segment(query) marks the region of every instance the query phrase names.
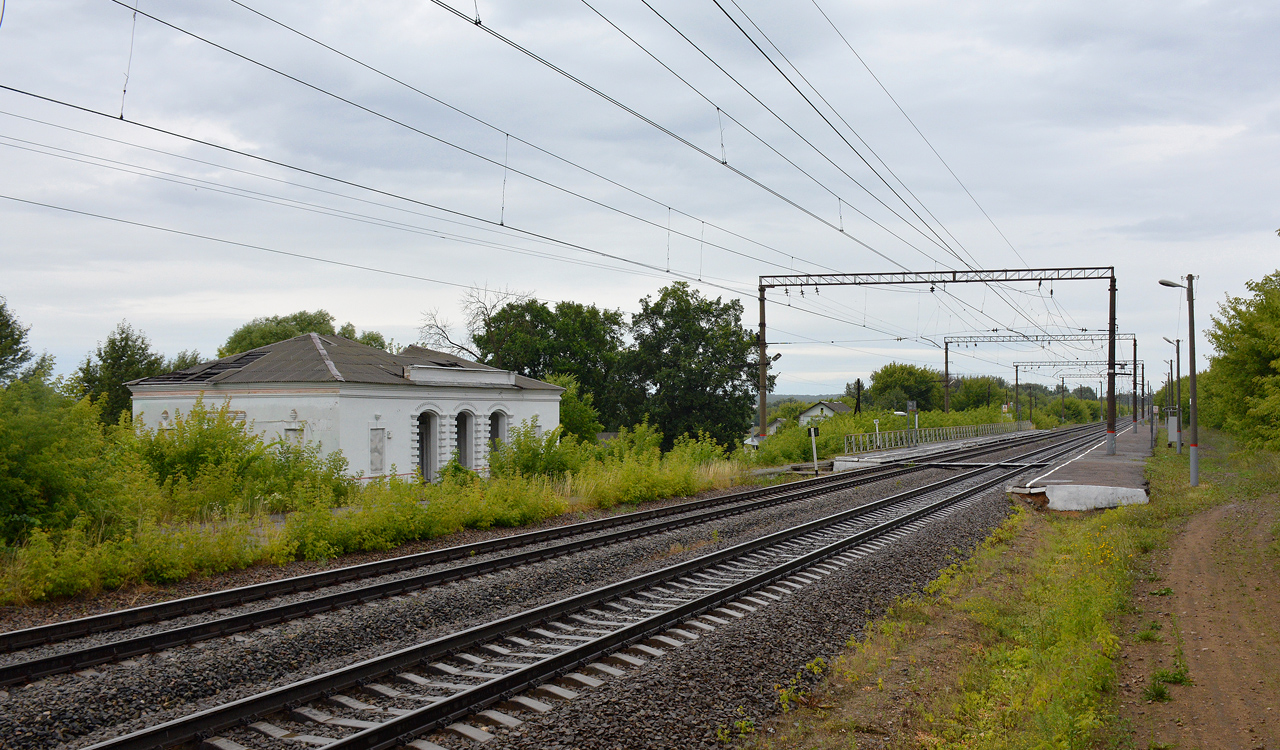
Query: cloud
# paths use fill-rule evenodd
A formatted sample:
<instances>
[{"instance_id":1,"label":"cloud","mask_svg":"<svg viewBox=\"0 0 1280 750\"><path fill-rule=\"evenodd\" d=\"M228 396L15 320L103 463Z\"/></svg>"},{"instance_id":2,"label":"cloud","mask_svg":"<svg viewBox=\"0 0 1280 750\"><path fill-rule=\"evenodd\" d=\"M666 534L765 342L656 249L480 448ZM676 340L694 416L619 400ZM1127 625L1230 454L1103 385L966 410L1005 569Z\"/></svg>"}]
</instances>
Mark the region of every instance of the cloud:
<instances>
[{"instance_id":1,"label":"cloud","mask_svg":"<svg viewBox=\"0 0 1280 750\"><path fill-rule=\"evenodd\" d=\"M0 82L117 115L130 51L127 117L382 191L374 192L12 94L0 92L0 110L126 142L118 143L0 115L0 135L216 183L173 182L19 149L0 138L0 193L253 244L468 284L518 287L541 295L627 309L674 277L510 231L512 226L702 280L708 295L742 295L753 326L756 276L788 270L882 271L896 263L923 270L958 265L952 252L988 268L1022 263L812 6L741 3L865 141L843 132L869 162L887 161L896 197L714 7L660 1L654 6L813 145L816 152L650 12L638 4L602 3L599 9L697 88L694 92L580 3L480 2L482 20L714 156L706 157L432 5L259 0L251 5L496 126L489 128L227 3L156 7L157 16L437 138L370 114L141 17L113 4L51 0L10 7L0 32ZM1272 53L1280 9L1239 2L995 6L977 2L820 3L1031 265L1115 265L1121 280L1123 326L1157 341L1178 302L1154 289L1154 265L1204 270L1204 294L1241 293L1245 281L1275 270L1280 61ZM125 315L168 352L194 347L210 353L237 324L255 316L326 307L340 319L410 340L424 308L455 306L459 291L0 201L0 292L33 328L33 338L69 368ZM994 327L1104 327L1105 292L1060 285L1052 301L1043 288L1004 292L952 286L953 298L895 290L831 289L769 312L771 324L821 342L872 337L861 324L908 339L901 344L794 347L780 367L828 393L896 356L941 364L938 351L913 339ZM803 207L801 211L720 165L722 129L728 163ZM1003 371L1011 353L994 353L971 366ZM440 237L445 231L487 244Z\"/></svg>"}]
</instances>

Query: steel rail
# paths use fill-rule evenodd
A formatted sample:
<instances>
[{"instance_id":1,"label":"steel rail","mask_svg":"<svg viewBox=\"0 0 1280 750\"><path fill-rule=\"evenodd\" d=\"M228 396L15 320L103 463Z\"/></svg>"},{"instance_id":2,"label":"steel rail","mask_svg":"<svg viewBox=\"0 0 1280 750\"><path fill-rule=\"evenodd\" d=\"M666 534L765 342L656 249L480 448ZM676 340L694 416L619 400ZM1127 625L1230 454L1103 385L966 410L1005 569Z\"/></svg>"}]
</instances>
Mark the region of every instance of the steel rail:
<instances>
[{"instance_id":1,"label":"steel rail","mask_svg":"<svg viewBox=\"0 0 1280 750\"><path fill-rule=\"evenodd\" d=\"M931 493L993 470L982 466L974 470L730 547L716 552L574 596L293 683L92 745L88 750L153 750L208 737L222 731L374 680L537 625L541 623L733 560L761 549ZM1083 437L1074 436L1028 453L1024 458L1053 451L1051 458L1060 456L1093 439L1092 433ZM982 483L982 489L970 488L966 497L1027 470L1019 466ZM501 693L484 697L484 705L529 686L509 684ZM580 662L576 660L569 664L558 663L548 674L562 673ZM421 730L407 731L397 724L396 741ZM455 705L454 711L467 712Z\"/></svg>"},{"instance_id":2,"label":"steel rail","mask_svg":"<svg viewBox=\"0 0 1280 750\"><path fill-rule=\"evenodd\" d=\"M757 488L690 502L618 515L419 553L256 584L12 631L0 633L0 653L156 622L285 595L314 590L365 578L370 578L441 563L593 532L768 496L798 488L842 483L901 465L895 462L830 476L803 480L785 485ZM1022 434L978 446L945 449L932 458L944 458L953 453L980 455L1046 437L1041 433Z\"/></svg>"},{"instance_id":3,"label":"steel rail","mask_svg":"<svg viewBox=\"0 0 1280 750\"><path fill-rule=\"evenodd\" d=\"M863 530L747 579L579 646L416 710L326 745L330 750L384 750L398 746L419 735L460 719L618 649L634 644L701 614L772 584L781 579L842 553L847 549L885 535L982 492L1026 470L1018 467L893 519Z\"/></svg>"},{"instance_id":4,"label":"steel rail","mask_svg":"<svg viewBox=\"0 0 1280 750\"><path fill-rule=\"evenodd\" d=\"M324 596L225 617L7 665L0 667L0 686L85 668L145 653L188 644L442 584L524 564L714 520L830 492L897 477L929 468L916 462L894 463L785 486L739 493L732 498L746 503L730 506L722 497L691 503L693 515L544 548L353 589ZM935 457L975 455L1016 447L1008 440L992 444L933 453ZM627 515L629 522L643 522L656 514L672 515L671 508L690 513L688 507L671 506ZM1041 433L1031 438L1020 436L1020 443L1046 439ZM750 497L765 494L764 499L751 501ZM705 504L713 506L710 510L698 511Z\"/></svg>"},{"instance_id":5,"label":"steel rail","mask_svg":"<svg viewBox=\"0 0 1280 750\"><path fill-rule=\"evenodd\" d=\"M923 470L919 465L894 468L892 464L886 470L867 472L854 477L842 476L842 481L809 484L798 488L791 485L763 499L707 510L696 515L614 532L417 575L197 623L0 666L0 687L77 670L138 655L176 647L338 609L577 552L702 523L857 486L886 480Z\"/></svg>"}]
</instances>

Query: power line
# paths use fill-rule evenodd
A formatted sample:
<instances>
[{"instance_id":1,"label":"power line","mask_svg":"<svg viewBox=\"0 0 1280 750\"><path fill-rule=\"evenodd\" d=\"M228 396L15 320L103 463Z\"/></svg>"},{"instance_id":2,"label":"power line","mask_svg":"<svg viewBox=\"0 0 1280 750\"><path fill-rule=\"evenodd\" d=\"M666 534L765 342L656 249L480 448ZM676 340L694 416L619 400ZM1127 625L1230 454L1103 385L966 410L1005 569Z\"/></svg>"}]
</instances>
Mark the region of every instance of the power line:
<instances>
[{"instance_id":1,"label":"power line","mask_svg":"<svg viewBox=\"0 0 1280 750\"><path fill-rule=\"evenodd\" d=\"M378 118L488 163L495 167L520 175L545 186L659 229L664 228L661 224L595 199L568 188L515 168L386 114L236 51L214 41L143 11L134 11L146 18L263 69ZM732 254L779 268L786 268L786 266L717 244L713 245ZM110 0L121 7L134 10L120 0ZM692 240L692 236L676 230L677 234ZM496 224L503 225L501 218Z\"/></svg>"},{"instance_id":2,"label":"power line","mask_svg":"<svg viewBox=\"0 0 1280 750\"><path fill-rule=\"evenodd\" d=\"M896 266L907 270L899 263L855 236L842 231L835 225L731 164L721 161L717 156L595 87L489 27L475 24L473 20L440 0L431 0L435 4L509 46L619 108L703 156L715 162L815 220L839 232L864 248Z\"/></svg>"},{"instance_id":3,"label":"power line","mask_svg":"<svg viewBox=\"0 0 1280 750\"><path fill-rule=\"evenodd\" d=\"M696 221L704 221L708 226L749 243L792 259L798 256L750 238L671 206L660 200L570 159L531 142L456 106L409 83L404 80L340 50L296 28L245 4L239 0L229 0L234 4L263 19L311 42L357 65L422 96L470 120L549 157L572 167L661 207ZM826 267L803 258L798 259L820 268Z\"/></svg>"},{"instance_id":4,"label":"power line","mask_svg":"<svg viewBox=\"0 0 1280 750\"><path fill-rule=\"evenodd\" d=\"M960 186L991 224L996 231L1024 265L1028 265L1020 253L964 184L937 150L882 82L871 69L828 15L815 0L811 0L815 7L849 49L851 53L855 56L892 102Z\"/></svg>"},{"instance_id":5,"label":"power line","mask_svg":"<svg viewBox=\"0 0 1280 750\"><path fill-rule=\"evenodd\" d=\"M679 36L785 127L833 167L893 214L918 232L917 228L881 200L857 179L808 139L683 32L646 0L640 0L643 4ZM909 247L936 263L933 258L918 247L877 220L842 198L837 193L765 141L740 122L730 116L732 120L780 157L838 200L838 206L847 205L862 216ZM585 0L581 0L584 4L674 76L720 112L721 108L659 58ZM844 233L842 222L841 226L832 228ZM922 233L928 240L937 244L933 239Z\"/></svg>"},{"instance_id":6,"label":"power line","mask_svg":"<svg viewBox=\"0 0 1280 750\"><path fill-rule=\"evenodd\" d=\"M16 197L0 193L0 199L63 212L191 238L322 263L347 268L476 291L484 291L483 287L433 278L385 269L272 248L141 222ZM554 300L539 300L547 303Z\"/></svg>"},{"instance_id":7,"label":"power line","mask_svg":"<svg viewBox=\"0 0 1280 750\"><path fill-rule=\"evenodd\" d=\"M933 228L898 192L889 182L861 153L840 131L822 111L786 73L760 46L742 26L727 10L718 0L711 0L716 6L751 44L769 63L797 93L805 102L819 117L855 154L881 181L908 209L923 224L931 230L941 243L940 247L942 247L952 254L952 256L971 269L974 268L962 259L955 250L951 248L941 236ZM797 68L793 65L790 62L772 42L754 21L734 2L735 7L739 9L747 19L761 34L787 62L809 85L820 98L831 107L834 113L846 124L856 137L866 145L865 141L857 133L835 110L812 84L807 81ZM1026 314L1010 301L1006 299L1006 303L1019 315L1034 323ZM954 239L954 235L951 235L950 231L943 226L943 230ZM921 203L922 208L932 216L932 213ZM963 249L963 246L956 240L957 244ZM941 221L938 225L942 226ZM645 2L647 6L646 0L641 0ZM883 160L880 161L883 165ZM906 189L905 183L903 186ZM972 254L969 255L972 259ZM1003 295L999 295L1001 296L1003 300ZM732 2L735 0L729 0ZM968 253L967 249L965 252Z\"/></svg>"},{"instance_id":8,"label":"power line","mask_svg":"<svg viewBox=\"0 0 1280 750\"><path fill-rule=\"evenodd\" d=\"M116 122L121 122L147 130L277 166L330 181L410 203L442 211L451 215L464 217L487 225L496 226L492 221L409 197L358 183L280 161L190 136L185 135L127 118L121 119L115 116L96 110L2 84L0 90L6 90L74 110L103 117ZM573 249L608 258L655 271L657 275L668 274L692 283L698 283L741 296L751 296L749 292L706 281L699 282L693 276L667 271L659 267L636 261L519 228L508 225L504 229L549 244ZM802 312L857 327L875 330L855 321L797 307ZM62 126L54 126L60 128L127 145L133 144ZM217 164L187 157L181 157L200 163L222 167ZM148 147L138 147L161 153L169 153ZM15 115L11 115L28 120L34 119ZM488 229L484 227L472 227L480 229ZM245 174L255 175L249 172Z\"/></svg>"},{"instance_id":9,"label":"power line","mask_svg":"<svg viewBox=\"0 0 1280 750\"><path fill-rule=\"evenodd\" d=\"M16 138L0 135L0 139L9 140L63 152L59 154L0 141L0 145L33 153L180 185L197 187L213 192L380 227L417 234L460 243L485 247L588 267L654 278L665 278L662 274L626 269L582 259L577 259L545 252L412 225L248 189L221 185L216 182L105 158ZM733 280L708 277L732 283Z\"/></svg>"},{"instance_id":10,"label":"power line","mask_svg":"<svg viewBox=\"0 0 1280 750\"><path fill-rule=\"evenodd\" d=\"M87 107L1 84L0 89L119 122L125 123L154 132L194 143L337 183L415 204L496 227L501 225L489 219L378 188L373 187L285 162L176 132L128 118L121 118ZM594 255L608 258L621 262L676 277L692 283L698 282L695 277L666 270L658 266L635 260L511 225L504 226L512 232ZM750 296L749 292L709 282L702 283L737 295Z\"/></svg>"},{"instance_id":11,"label":"power line","mask_svg":"<svg viewBox=\"0 0 1280 750\"><path fill-rule=\"evenodd\" d=\"M933 229L879 172L812 101L759 45L718 0L711 0L717 7L755 48L828 126L855 154L864 164L903 204L923 224L941 241L940 247L947 250L958 260L964 262ZM884 202L864 187L866 191L885 207L889 208Z\"/></svg>"}]
</instances>

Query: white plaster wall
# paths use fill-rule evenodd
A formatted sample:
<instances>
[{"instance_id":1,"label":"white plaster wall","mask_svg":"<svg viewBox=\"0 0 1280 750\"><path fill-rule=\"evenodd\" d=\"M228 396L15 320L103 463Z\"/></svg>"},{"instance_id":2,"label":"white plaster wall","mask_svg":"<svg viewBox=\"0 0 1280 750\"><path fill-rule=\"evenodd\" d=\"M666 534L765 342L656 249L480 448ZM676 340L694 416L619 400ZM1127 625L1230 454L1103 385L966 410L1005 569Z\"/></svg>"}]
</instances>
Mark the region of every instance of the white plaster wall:
<instances>
[{"instance_id":1,"label":"white plaster wall","mask_svg":"<svg viewBox=\"0 0 1280 750\"><path fill-rule=\"evenodd\" d=\"M160 428L162 414L167 411L171 420L179 413L187 415L201 396L207 409L216 410L229 398L231 411L245 411L246 423L269 442L282 438L286 428L302 428L305 442L319 443L323 454L341 447L341 421L339 417L339 393L337 388L323 389L261 389L230 391L214 387L203 391L186 390L134 395L132 412L135 422L154 430ZM296 410L296 419L291 418Z\"/></svg>"},{"instance_id":2,"label":"white plaster wall","mask_svg":"<svg viewBox=\"0 0 1280 750\"><path fill-rule=\"evenodd\" d=\"M303 428L304 441L320 443L323 455L340 448L352 475L371 475L370 430L378 426L387 430L385 472L411 476L418 466L417 416L425 410L438 416L435 467L443 467L457 452L456 416L463 411L473 414L472 469L487 474L490 416L495 411L506 413L508 430L534 418L546 430L559 425L559 391L530 391L511 389L338 384L321 388L294 387L229 389L212 386L203 391L150 389L133 397L134 420L154 430L160 426L162 412L187 414L201 394L208 408L217 408L229 397L231 410L244 411L253 429L271 441L282 437L286 428ZM297 420L290 419L296 409Z\"/></svg>"}]
</instances>

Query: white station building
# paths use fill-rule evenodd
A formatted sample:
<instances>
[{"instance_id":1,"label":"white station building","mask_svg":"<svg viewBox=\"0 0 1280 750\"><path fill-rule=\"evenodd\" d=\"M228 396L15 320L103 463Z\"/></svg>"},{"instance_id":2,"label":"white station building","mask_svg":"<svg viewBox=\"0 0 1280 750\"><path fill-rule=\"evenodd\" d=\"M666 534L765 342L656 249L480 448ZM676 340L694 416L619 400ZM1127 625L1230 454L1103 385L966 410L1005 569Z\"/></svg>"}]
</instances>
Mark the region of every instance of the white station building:
<instances>
[{"instance_id":1,"label":"white station building","mask_svg":"<svg viewBox=\"0 0 1280 750\"><path fill-rule=\"evenodd\" d=\"M232 413L268 440L283 439L318 444L323 455L340 449L353 475L384 476L393 472L406 476L418 471L430 481L452 457L467 467L486 474L491 443L506 440L508 428L528 422L550 430L559 424L560 387L444 353L411 345L396 355L339 336L307 334L171 373L130 382L135 423L162 430L180 414L188 414L199 397L213 410L228 402Z\"/></svg>"}]
</instances>

